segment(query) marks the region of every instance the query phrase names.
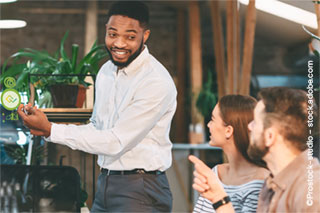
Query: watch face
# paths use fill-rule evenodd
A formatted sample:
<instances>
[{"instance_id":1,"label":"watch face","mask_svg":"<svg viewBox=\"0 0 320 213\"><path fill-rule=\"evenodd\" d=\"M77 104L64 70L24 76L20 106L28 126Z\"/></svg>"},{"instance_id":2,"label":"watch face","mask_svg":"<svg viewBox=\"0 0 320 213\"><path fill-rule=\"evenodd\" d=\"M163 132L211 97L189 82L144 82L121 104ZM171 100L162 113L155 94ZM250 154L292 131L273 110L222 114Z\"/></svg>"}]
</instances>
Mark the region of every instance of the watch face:
<instances>
[{"instance_id":1,"label":"watch face","mask_svg":"<svg viewBox=\"0 0 320 213\"><path fill-rule=\"evenodd\" d=\"M5 109L9 110L13 110L17 108L20 105L21 101L21 97L17 90L11 89L7 89L3 91L1 95L1 103Z\"/></svg>"}]
</instances>

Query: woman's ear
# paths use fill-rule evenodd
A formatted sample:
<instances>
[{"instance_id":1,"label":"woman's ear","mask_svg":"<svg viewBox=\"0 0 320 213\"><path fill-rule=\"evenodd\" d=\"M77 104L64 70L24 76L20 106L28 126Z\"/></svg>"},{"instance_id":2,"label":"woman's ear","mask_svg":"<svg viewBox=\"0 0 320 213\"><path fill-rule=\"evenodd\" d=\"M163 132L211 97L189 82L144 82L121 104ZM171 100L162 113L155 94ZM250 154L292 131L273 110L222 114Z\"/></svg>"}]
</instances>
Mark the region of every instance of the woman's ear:
<instances>
[{"instance_id":1,"label":"woman's ear","mask_svg":"<svg viewBox=\"0 0 320 213\"><path fill-rule=\"evenodd\" d=\"M226 139L230 139L233 135L233 131L234 131L233 127L230 125L229 125L226 127L225 134Z\"/></svg>"}]
</instances>

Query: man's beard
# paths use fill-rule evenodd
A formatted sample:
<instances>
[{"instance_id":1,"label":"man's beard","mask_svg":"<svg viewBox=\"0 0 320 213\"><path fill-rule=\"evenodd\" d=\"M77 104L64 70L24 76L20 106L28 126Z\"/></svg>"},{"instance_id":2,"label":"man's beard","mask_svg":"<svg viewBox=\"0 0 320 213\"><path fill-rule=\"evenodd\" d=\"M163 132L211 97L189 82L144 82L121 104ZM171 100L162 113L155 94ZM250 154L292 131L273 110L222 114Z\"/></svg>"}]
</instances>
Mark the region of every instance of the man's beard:
<instances>
[{"instance_id":1,"label":"man's beard","mask_svg":"<svg viewBox=\"0 0 320 213\"><path fill-rule=\"evenodd\" d=\"M105 46L105 48L107 51L109 55L112 62L117 66L121 68L126 67L141 53L144 45L142 39L139 49L130 56L126 62L121 62L115 61L110 50L109 50L107 46ZM123 49L117 48L118 50L122 50Z\"/></svg>"},{"instance_id":2,"label":"man's beard","mask_svg":"<svg viewBox=\"0 0 320 213\"><path fill-rule=\"evenodd\" d=\"M247 152L249 157L254 161L263 161L263 157L268 153L269 149L270 148L266 147L264 141L265 143L263 136L262 139L259 141L252 141L249 145ZM261 146L257 145L258 143L262 145ZM254 140L253 138L252 140Z\"/></svg>"}]
</instances>

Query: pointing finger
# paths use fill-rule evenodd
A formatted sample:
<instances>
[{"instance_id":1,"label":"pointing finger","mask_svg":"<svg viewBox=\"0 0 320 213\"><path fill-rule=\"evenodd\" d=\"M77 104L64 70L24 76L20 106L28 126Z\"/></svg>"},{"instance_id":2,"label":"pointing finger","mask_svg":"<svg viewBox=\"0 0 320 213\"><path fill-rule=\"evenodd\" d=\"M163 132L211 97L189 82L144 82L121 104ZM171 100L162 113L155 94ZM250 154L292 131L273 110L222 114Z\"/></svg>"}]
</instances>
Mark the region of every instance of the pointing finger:
<instances>
[{"instance_id":1,"label":"pointing finger","mask_svg":"<svg viewBox=\"0 0 320 213\"><path fill-rule=\"evenodd\" d=\"M210 170L211 170L205 163L195 156L191 155L188 156L190 157L188 157L191 162L194 163L195 167L198 170L196 171L200 170L204 170L205 171L209 169Z\"/></svg>"},{"instance_id":2,"label":"pointing finger","mask_svg":"<svg viewBox=\"0 0 320 213\"><path fill-rule=\"evenodd\" d=\"M199 163L203 163L202 162L200 159L193 155L189 155L188 159L193 163L195 164Z\"/></svg>"}]
</instances>

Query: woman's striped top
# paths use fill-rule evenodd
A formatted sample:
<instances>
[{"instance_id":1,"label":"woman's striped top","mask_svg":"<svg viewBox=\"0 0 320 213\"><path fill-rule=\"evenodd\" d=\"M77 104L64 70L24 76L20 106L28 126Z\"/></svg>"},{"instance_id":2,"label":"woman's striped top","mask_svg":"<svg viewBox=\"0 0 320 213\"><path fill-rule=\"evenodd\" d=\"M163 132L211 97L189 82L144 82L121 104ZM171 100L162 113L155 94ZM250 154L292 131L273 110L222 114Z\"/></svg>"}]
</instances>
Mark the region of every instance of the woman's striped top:
<instances>
[{"instance_id":1,"label":"woman's striped top","mask_svg":"<svg viewBox=\"0 0 320 213\"><path fill-rule=\"evenodd\" d=\"M231 199L232 204L234 208L236 213L244 213L255 212L258 204L258 200L260 191L264 183L264 180L254 180L244 184L240 185L226 185L222 183L218 177L220 183L224 188L227 193ZM202 213L211 212L209 213L215 212L212 206L212 202L205 198L200 195L193 210L193 213ZM218 175L217 166L215 166L212 170Z\"/></svg>"}]
</instances>

